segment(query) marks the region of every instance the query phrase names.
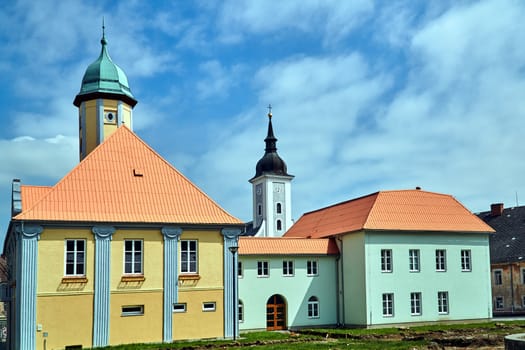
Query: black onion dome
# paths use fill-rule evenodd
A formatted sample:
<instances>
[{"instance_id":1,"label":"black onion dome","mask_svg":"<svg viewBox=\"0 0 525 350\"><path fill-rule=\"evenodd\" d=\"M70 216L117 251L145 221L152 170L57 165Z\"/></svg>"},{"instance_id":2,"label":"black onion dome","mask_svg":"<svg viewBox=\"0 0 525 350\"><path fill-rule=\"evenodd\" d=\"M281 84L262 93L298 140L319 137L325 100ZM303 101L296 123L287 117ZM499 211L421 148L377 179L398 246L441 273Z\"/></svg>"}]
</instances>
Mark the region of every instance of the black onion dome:
<instances>
[{"instance_id":1,"label":"black onion dome","mask_svg":"<svg viewBox=\"0 0 525 350\"><path fill-rule=\"evenodd\" d=\"M268 113L269 119L268 132L267 136L264 140L266 144L265 153L263 157L259 160L256 166L256 175L252 178L256 178L262 175L274 175L293 176L287 173L287 168L286 164L280 157L277 153L277 149L276 145L277 139L274 135L273 130L271 119L272 115Z\"/></svg>"}]
</instances>

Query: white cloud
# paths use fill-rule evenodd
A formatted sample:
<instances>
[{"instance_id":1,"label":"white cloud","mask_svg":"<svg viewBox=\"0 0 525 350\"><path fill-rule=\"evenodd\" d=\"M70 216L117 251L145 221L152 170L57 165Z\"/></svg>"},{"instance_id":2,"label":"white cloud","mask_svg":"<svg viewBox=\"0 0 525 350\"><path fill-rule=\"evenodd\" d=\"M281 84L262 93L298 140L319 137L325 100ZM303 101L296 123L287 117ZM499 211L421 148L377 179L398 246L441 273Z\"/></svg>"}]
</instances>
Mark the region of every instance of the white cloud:
<instances>
[{"instance_id":1,"label":"white cloud","mask_svg":"<svg viewBox=\"0 0 525 350\"><path fill-rule=\"evenodd\" d=\"M371 1L363 0L355 1L319 0L310 1L292 0L277 3L269 1L254 1L240 2L232 0L225 2L221 10L218 24L221 32L221 39L225 42L235 43L243 39L245 34L261 34L278 33L283 34L290 29L296 30L307 33L321 34L325 43L335 43L347 35L359 24L372 14L374 5Z\"/></svg>"}]
</instances>

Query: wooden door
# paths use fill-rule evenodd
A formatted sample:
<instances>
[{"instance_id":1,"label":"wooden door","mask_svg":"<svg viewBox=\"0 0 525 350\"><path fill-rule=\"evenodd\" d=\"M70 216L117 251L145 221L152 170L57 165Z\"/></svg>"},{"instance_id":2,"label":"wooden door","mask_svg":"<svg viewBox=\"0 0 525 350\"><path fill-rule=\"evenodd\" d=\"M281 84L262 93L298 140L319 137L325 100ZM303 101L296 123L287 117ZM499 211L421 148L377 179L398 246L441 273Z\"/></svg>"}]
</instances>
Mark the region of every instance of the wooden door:
<instances>
[{"instance_id":1,"label":"wooden door","mask_svg":"<svg viewBox=\"0 0 525 350\"><path fill-rule=\"evenodd\" d=\"M286 306L283 297L279 295L274 295L268 299L266 312L267 314L267 330L271 331L274 330L282 330L286 329Z\"/></svg>"}]
</instances>

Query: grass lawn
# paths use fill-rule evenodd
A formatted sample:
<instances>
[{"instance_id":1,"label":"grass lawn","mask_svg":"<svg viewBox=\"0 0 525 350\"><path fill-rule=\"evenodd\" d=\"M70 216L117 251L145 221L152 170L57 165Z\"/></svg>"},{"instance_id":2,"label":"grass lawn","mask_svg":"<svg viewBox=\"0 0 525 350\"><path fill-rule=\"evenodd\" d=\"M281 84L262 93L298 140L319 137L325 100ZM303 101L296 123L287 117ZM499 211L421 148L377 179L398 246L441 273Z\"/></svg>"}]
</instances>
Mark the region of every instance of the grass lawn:
<instances>
[{"instance_id":1,"label":"grass lawn","mask_svg":"<svg viewBox=\"0 0 525 350\"><path fill-rule=\"evenodd\" d=\"M189 350L212 349L234 349L255 347L259 350L282 349L291 349L304 350L315 349L319 350L328 349L422 349L452 347L459 349L475 349L484 347L488 349L503 349L503 339L505 335L517 333L525 333L525 321L500 321L494 322L466 324L441 325L371 329L315 329L303 330L299 333L279 332L253 332L241 334L241 338L234 342L230 340L182 341L166 344L138 344L107 347L101 349L122 350L165 350L178 349Z\"/></svg>"}]
</instances>

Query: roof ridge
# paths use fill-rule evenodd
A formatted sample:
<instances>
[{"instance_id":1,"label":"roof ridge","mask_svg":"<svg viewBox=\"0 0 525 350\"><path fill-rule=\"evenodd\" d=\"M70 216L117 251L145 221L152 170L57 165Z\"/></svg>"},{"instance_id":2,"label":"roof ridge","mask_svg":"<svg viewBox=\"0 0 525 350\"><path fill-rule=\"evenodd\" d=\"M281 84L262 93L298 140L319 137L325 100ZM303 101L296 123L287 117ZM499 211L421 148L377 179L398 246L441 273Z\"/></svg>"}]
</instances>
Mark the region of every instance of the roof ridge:
<instances>
[{"instance_id":1,"label":"roof ridge","mask_svg":"<svg viewBox=\"0 0 525 350\"><path fill-rule=\"evenodd\" d=\"M328 209L351 202L357 201L371 196L376 195L382 191L378 191L373 193L372 193L355 198L348 200L343 201L324 207L318 209L303 213L301 216L303 216Z\"/></svg>"}]
</instances>

